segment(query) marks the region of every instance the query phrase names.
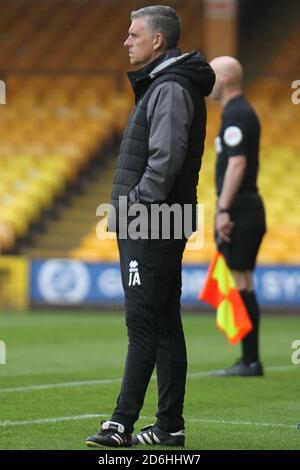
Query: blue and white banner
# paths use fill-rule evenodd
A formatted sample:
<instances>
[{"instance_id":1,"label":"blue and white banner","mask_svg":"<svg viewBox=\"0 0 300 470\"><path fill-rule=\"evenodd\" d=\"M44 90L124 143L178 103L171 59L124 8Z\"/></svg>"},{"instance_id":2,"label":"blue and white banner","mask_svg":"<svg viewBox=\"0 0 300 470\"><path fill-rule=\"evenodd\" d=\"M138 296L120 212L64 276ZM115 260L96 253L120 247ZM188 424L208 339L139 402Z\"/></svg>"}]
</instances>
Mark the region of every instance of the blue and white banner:
<instances>
[{"instance_id":1,"label":"blue and white banner","mask_svg":"<svg viewBox=\"0 0 300 470\"><path fill-rule=\"evenodd\" d=\"M32 261L31 266L30 295L32 303L55 305L122 305L123 299L123 290L119 265L112 263L88 263L67 259L52 259L43 261ZM272 265L268 266L259 266L255 273L255 283L259 301L262 305L279 306L300 306L300 266L289 266ZM207 265L184 265L182 273L183 284L182 289L182 305L199 306L198 294L203 284L207 270Z\"/></svg>"}]
</instances>

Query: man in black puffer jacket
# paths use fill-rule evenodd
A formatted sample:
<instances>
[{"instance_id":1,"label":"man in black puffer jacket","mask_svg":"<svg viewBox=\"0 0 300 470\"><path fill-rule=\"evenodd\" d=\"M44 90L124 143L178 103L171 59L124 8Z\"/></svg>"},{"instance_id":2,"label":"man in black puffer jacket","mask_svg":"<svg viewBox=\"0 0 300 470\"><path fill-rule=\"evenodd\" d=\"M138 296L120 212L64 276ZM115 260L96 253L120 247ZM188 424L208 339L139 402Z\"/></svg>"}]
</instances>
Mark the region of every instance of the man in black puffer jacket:
<instances>
[{"instance_id":1,"label":"man in black puffer jacket","mask_svg":"<svg viewBox=\"0 0 300 470\"><path fill-rule=\"evenodd\" d=\"M130 116L121 146L112 191L112 206L109 215L109 230L117 232L123 286L125 294L126 321L129 343L122 385L116 408L110 420L103 422L100 431L86 440L88 446L126 447L137 444L157 444L171 446L184 446L184 427L183 410L187 365L186 348L180 313L182 255L189 235L196 229L197 183L204 147L206 123L206 109L204 97L211 93L215 79L214 72L202 56L196 51L184 54L176 48L181 33L181 21L174 9L164 6L151 6L132 12L129 35L124 45L128 48L131 64L141 67L136 71L128 74L135 96L136 105ZM158 409L155 424L148 426L132 438L133 428L142 407L148 384L155 366L157 374L158 392ZM161 207L181 209L169 217L169 225L166 231L162 228L164 215L157 220L152 215L152 208ZM135 217L141 208L146 208L146 218Z\"/></svg>"}]
</instances>

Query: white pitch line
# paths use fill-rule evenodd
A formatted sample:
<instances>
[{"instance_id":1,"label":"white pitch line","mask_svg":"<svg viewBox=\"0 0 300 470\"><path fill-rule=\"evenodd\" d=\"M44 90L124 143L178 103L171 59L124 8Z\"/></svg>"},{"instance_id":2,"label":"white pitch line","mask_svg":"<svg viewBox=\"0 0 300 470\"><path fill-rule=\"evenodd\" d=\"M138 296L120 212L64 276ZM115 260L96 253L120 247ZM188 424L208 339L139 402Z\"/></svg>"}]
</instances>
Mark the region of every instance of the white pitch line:
<instances>
[{"instance_id":1,"label":"white pitch line","mask_svg":"<svg viewBox=\"0 0 300 470\"><path fill-rule=\"evenodd\" d=\"M41 419L24 421L12 421L8 420L4 421L0 421L0 427L19 426L23 426L39 424L54 424L68 421L72 421L85 420L106 417L109 415L107 414L85 414L87 415L67 416ZM254 422L242 421L237 421L222 419L207 419L205 418L201 419L191 418L187 418L186 420L187 422L196 423L194 422L205 424L240 425L253 426L291 428L295 429L296 425L277 423ZM142 415L141 419L149 420L150 418Z\"/></svg>"},{"instance_id":2,"label":"white pitch line","mask_svg":"<svg viewBox=\"0 0 300 470\"><path fill-rule=\"evenodd\" d=\"M21 392L59 388L77 387L82 386L99 385L119 383L123 380L120 378L115 378L113 379L101 379L97 380L77 381L58 383L47 384L33 385L14 387L6 388L0 388L0 393L10 393ZM297 366L293 365L286 366L271 366L266 368L267 371L281 371L300 370ZM209 377L211 373L216 371L202 371L189 373L187 375L188 378L194 378ZM156 376L152 376L152 380L156 379Z\"/></svg>"},{"instance_id":3,"label":"white pitch line","mask_svg":"<svg viewBox=\"0 0 300 470\"><path fill-rule=\"evenodd\" d=\"M88 414L86 415L70 416L51 418L40 419L25 421L9 421L11 420L0 421L0 427L15 426L25 425L42 424L61 423L59 422L71 421L88 419L92 419L102 417L107 417L107 415L101 414Z\"/></svg>"},{"instance_id":4,"label":"white pitch line","mask_svg":"<svg viewBox=\"0 0 300 470\"><path fill-rule=\"evenodd\" d=\"M121 381L120 377L115 379L105 379L82 381L76 381L60 383L47 384L33 385L6 388L0 389L0 393L4 393L21 392L26 391L43 390L55 388L75 387L80 386L98 385L105 384L110 384L119 382Z\"/></svg>"},{"instance_id":5,"label":"white pitch line","mask_svg":"<svg viewBox=\"0 0 300 470\"><path fill-rule=\"evenodd\" d=\"M275 427L294 428L294 430L297 426L297 424L293 425L289 424L275 423L253 422L228 420L222 419L217 420L211 419L195 419L191 418L186 421L193 422L199 422L207 424L224 424L237 425L256 426Z\"/></svg>"}]
</instances>

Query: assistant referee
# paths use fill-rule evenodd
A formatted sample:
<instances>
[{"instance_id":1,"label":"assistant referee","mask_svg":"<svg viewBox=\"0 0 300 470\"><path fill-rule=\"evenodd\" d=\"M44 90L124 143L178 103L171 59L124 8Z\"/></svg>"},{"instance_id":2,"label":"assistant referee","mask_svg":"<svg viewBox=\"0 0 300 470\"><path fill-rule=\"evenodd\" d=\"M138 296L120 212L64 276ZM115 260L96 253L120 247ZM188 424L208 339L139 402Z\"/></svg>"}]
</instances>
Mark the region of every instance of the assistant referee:
<instances>
[{"instance_id":1,"label":"assistant referee","mask_svg":"<svg viewBox=\"0 0 300 470\"><path fill-rule=\"evenodd\" d=\"M224 255L249 314L253 325L253 331L248 334L242 342L242 357L231 367L213 374L220 376L263 376L263 370L259 355L259 324L260 312L253 286L253 273L259 248L266 230L264 205L257 187L257 178L259 167L259 153L260 125L259 120L254 110L242 93L242 66L234 57L216 57L210 64L216 73L216 80L211 97L223 107L221 127L215 142L217 156L216 169L216 175L217 207L215 219L215 235L218 248Z\"/></svg>"}]
</instances>

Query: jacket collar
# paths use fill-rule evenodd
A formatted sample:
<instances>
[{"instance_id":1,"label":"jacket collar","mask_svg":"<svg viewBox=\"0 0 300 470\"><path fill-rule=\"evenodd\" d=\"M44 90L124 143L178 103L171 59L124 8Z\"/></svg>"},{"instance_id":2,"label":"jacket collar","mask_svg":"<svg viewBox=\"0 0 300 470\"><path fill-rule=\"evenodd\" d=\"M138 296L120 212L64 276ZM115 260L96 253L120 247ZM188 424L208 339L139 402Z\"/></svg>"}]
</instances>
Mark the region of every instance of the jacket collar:
<instances>
[{"instance_id":1,"label":"jacket collar","mask_svg":"<svg viewBox=\"0 0 300 470\"><path fill-rule=\"evenodd\" d=\"M157 74L163 71L167 67L175 63L179 60L184 56L189 54L183 54L182 56L180 49L170 49L164 54L155 59L149 64L142 68L136 71L131 71L127 73L130 82L135 95L136 103L146 91L150 84Z\"/></svg>"},{"instance_id":2,"label":"jacket collar","mask_svg":"<svg viewBox=\"0 0 300 470\"><path fill-rule=\"evenodd\" d=\"M178 56L168 58L154 68L149 75L151 79L155 78L155 76L163 72L167 69L174 65L176 65L182 62L183 62L197 53L196 51L192 51L191 53L187 53L181 54Z\"/></svg>"}]
</instances>

